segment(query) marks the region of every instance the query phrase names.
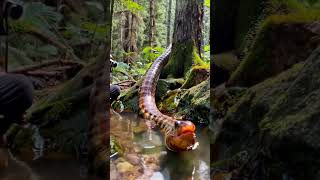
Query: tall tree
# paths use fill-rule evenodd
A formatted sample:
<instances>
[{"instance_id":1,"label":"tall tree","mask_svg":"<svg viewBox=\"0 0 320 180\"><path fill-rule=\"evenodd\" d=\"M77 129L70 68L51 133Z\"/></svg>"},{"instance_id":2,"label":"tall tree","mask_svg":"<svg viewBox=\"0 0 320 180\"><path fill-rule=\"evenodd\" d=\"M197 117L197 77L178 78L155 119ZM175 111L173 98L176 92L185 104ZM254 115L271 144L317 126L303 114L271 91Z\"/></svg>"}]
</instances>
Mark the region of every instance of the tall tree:
<instances>
[{"instance_id":1,"label":"tall tree","mask_svg":"<svg viewBox=\"0 0 320 180\"><path fill-rule=\"evenodd\" d=\"M137 44L138 34L138 15L137 13L126 10L126 11L122 13L122 18L121 35L121 39L123 50L127 53L132 53L130 52L136 53L138 50ZM133 58L129 57L127 58L126 59L127 63L129 63L133 60L131 59ZM139 1L137 0L132 0L132 2L136 3Z\"/></svg>"},{"instance_id":2,"label":"tall tree","mask_svg":"<svg viewBox=\"0 0 320 180\"><path fill-rule=\"evenodd\" d=\"M105 51L103 55L97 60L96 65L96 73L94 76L94 82L90 97L90 134L89 132L90 146L89 144L90 161L93 165L93 171L98 174L109 179L109 170L110 170L108 158L110 155L109 147L110 143L109 134L110 130L109 123L110 113L109 111L110 107L110 103L109 101L110 97L109 90L109 85L110 81L109 77L110 69L110 60L111 40L112 20L113 8L114 0L104 0L105 14L106 28L107 32L106 34Z\"/></svg>"},{"instance_id":3,"label":"tall tree","mask_svg":"<svg viewBox=\"0 0 320 180\"><path fill-rule=\"evenodd\" d=\"M172 0L167 0L169 1L167 16L167 37L166 41L167 47L171 42L171 18L172 20L171 14L172 4Z\"/></svg>"},{"instance_id":4,"label":"tall tree","mask_svg":"<svg viewBox=\"0 0 320 180\"><path fill-rule=\"evenodd\" d=\"M192 65L193 61L196 61L200 59L199 55L201 51L202 31L203 7L204 3L203 0L181 1L176 0L176 4L175 21L171 55L168 63L165 67L162 77L168 76L177 77L183 77L185 73L189 70Z\"/></svg>"},{"instance_id":5,"label":"tall tree","mask_svg":"<svg viewBox=\"0 0 320 180\"><path fill-rule=\"evenodd\" d=\"M156 42L155 40L156 26L155 11L156 13L155 5L156 7L155 2L156 4L155 0L150 0L149 5L150 22L150 26L149 39L149 45L152 47L154 47Z\"/></svg>"}]
</instances>

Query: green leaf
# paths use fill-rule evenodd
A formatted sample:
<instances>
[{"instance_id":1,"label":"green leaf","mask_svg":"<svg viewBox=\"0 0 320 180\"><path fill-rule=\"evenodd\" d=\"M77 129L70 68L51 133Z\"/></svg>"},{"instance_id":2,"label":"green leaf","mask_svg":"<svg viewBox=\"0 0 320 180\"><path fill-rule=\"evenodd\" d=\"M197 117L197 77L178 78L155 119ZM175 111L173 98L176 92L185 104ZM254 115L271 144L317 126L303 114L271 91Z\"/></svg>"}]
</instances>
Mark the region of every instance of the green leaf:
<instances>
[{"instance_id":1,"label":"green leaf","mask_svg":"<svg viewBox=\"0 0 320 180\"><path fill-rule=\"evenodd\" d=\"M135 2L131 0L122 0L123 5L131 12L134 13L136 13L140 11L143 11L144 9L142 6Z\"/></svg>"},{"instance_id":2,"label":"green leaf","mask_svg":"<svg viewBox=\"0 0 320 180\"><path fill-rule=\"evenodd\" d=\"M112 70L115 72L127 72L129 70L130 66L127 64L122 62L118 62L117 67L116 67Z\"/></svg>"},{"instance_id":3,"label":"green leaf","mask_svg":"<svg viewBox=\"0 0 320 180\"><path fill-rule=\"evenodd\" d=\"M204 6L209 7L210 7L210 0L205 0L204 2Z\"/></svg>"},{"instance_id":4,"label":"green leaf","mask_svg":"<svg viewBox=\"0 0 320 180\"><path fill-rule=\"evenodd\" d=\"M140 12L138 11L143 11L144 9L144 7L135 2L131 0L123 0L122 2L123 4L130 12L135 13Z\"/></svg>"},{"instance_id":5,"label":"green leaf","mask_svg":"<svg viewBox=\"0 0 320 180\"><path fill-rule=\"evenodd\" d=\"M150 62L152 62L162 54L162 51L163 53L165 49L161 47L155 47L153 48L149 46L148 46L144 48L142 52L142 55L143 59L147 61L148 62L152 61Z\"/></svg>"},{"instance_id":6,"label":"green leaf","mask_svg":"<svg viewBox=\"0 0 320 180\"><path fill-rule=\"evenodd\" d=\"M207 52L211 51L210 50L210 45L211 44L207 45L204 47L204 51Z\"/></svg>"}]
</instances>

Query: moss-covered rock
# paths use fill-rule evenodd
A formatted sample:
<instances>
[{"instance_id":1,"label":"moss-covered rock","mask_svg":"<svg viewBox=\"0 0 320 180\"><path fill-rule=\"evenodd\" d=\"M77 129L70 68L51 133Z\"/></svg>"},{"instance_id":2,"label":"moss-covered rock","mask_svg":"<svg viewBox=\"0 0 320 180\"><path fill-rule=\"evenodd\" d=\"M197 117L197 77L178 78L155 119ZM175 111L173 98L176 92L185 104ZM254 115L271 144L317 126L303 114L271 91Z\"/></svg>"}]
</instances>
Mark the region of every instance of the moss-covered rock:
<instances>
[{"instance_id":1,"label":"moss-covered rock","mask_svg":"<svg viewBox=\"0 0 320 180\"><path fill-rule=\"evenodd\" d=\"M320 20L320 14L302 14L275 15L268 18L263 24L256 38L251 50L234 73L232 75L228 83L229 86L252 86L289 68L296 63L305 60L320 42L320 24L315 21Z\"/></svg>"},{"instance_id":2,"label":"moss-covered rock","mask_svg":"<svg viewBox=\"0 0 320 180\"><path fill-rule=\"evenodd\" d=\"M268 179L277 179L285 174L287 177L298 179L317 179L317 174L319 174L320 160L320 136L318 132L319 126L318 119L320 107L319 101L320 97L320 47L313 51L312 55L306 60L305 64L298 64L286 71L273 78L269 79L250 88L241 98L236 104L229 109L226 116L223 120L220 130L216 135L214 141L216 149L218 160L228 159L237 153L244 150L247 151L250 158L249 162L243 164L237 176L240 179L244 177L253 176L257 177L256 169L265 171L258 177L268 177ZM258 167L253 164L260 164Z\"/></svg>"},{"instance_id":3,"label":"moss-covered rock","mask_svg":"<svg viewBox=\"0 0 320 180\"><path fill-rule=\"evenodd\" d=\"M209 77L208 79L197 85L187 90L182 95L177 108L177 112L181 115L182 115L187 119L197 123L202 123L207 124L209 123L210 101L210 83Z\"/></svg>"},{"instance_id":4,"label":"moss-covered rock","mask_svg":"<svg viewBox=\"0 0 320 180\"><path fill-rule=\"evenodd\" d=\"M159 101L157 106L161 112L172 114L176 112L176 109L178 105L178 99L180 98L182 91L179 89L171 91L170 91Z\"/></svg>"},{"instance_id":5,"label":"moss-covered rock","mask_svg":"<svg viewBox=\"0 0 320 180\"><path fill-rule=\"evenodd\" d=\"M228 88L223 85L221 85L219 86L211 89L210 92L210 101L212 108L213 108L218 111L219 111L220 115L222 116L226 115L226 113L230 107L231 107L239 100L242 95L246 92L247 88L239 87L230 87Z\"/></svg>"},{"instance_id":6,"label":"moss-covered rock","mask_svg":"<svg viewBox=\"0 0 320 180\"><path fill-rule=\"evenodd\" d=\"M218 66L228 71L228 72L232 72L236 69L240 62L239 61L235 53L230 51L231 52L226 52L218 54L213 55L213 62Z\"/></svg>"},{"instance_id":7,"label":"moss-covered rock","mask_svg":"<svg viewBox=\"0 0 320 180\"><path fill-rule=\"evenodd\" d=\"M182 86L181 88L184 89L188 89L196 85L197 85L208 78L209 74L209 69L207 67L203 66L195 66L187 73L186 80Z\"/></svg>"},{"instance_id":8,"label":"moss-covered rock","mask_svg":"<svg viewBox=\"0 0 320 180\"><path fill-rule=\"evenodd\" d=\"M88 128L89 95L93 79L92 75L95 70L95 65L91 64L82 69L75 77L57 88L55 92L41 98L29 109L27 117L29 122L36 124L39 128L40 134L50 143L46 149L48 152L53 151L63 152L67 153L74 154L75 147L79 147L83 142L83 137ZM21 129L14 138L15 146L15 151L23 151L24 148L28 148L33 145L31 138L26 136L27 129ZM23 143L29 143L30 146L27 146ZM30 139L30 141L26 141L26 139Z\"/></svg>"}]
</instances>

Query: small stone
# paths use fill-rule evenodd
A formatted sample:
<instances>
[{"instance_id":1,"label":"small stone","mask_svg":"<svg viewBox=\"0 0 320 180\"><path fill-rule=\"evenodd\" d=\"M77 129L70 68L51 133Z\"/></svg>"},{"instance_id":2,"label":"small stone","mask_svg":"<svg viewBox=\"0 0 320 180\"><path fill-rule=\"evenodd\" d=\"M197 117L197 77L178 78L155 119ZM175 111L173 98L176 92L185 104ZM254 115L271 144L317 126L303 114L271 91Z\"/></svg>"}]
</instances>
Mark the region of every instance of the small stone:
<instances>
[{"instance_id":1,"label":"small stone","mask_svg":"<svg viewBox=\"0 0 320 180\"><path fill-rule=\"evenodd\" d=\"M117 163L117 167L118 171L123 173L124 172L133 171L134 170L134 166L128 162L122 162L118 164Z\"/></svg>"},{"instance_id":2,"label":"small stone","mask_svg":"<svg viewBox=\"0 0 320 180\"><path fill-rule=\"evenodd\" d=\"M125 157L127 161L134 165L139 165L140 163L140 159L137 154L126 154Z\"/></svg>"}]
</instances>

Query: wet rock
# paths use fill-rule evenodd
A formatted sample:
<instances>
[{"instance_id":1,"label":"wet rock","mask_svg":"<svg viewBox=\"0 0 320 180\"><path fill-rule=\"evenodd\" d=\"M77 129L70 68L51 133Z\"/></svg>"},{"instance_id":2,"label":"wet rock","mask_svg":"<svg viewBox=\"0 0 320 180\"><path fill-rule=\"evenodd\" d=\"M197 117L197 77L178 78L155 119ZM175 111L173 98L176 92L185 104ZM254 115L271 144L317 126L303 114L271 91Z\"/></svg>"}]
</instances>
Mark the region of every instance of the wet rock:
<instances>
[{"instance_id":1,"label":"wet rock","mask_svg":"<svg viewBox=\"0 0 320 180\"><path fill-rule=\"evenodd\" d=\"M210 90L210 101L212 106L215 110L219 112L220 116L221 117L225 115L228 110L228 108L234 105L245 92L246 92L247 88L237 87L233 87L227 88L224 84Z\"/></svg>"},{"instance_id":2,"label":"wet rock","mask_svg":"<svg viewBox=\"0 0 320 180\"><path fill-rule=\"evenodd\" d=\"M126 154L125 157L127 161L133 165L140 165L141 161L139 156L136 154Z\"/></svg>"},{"instance_id":3,"label":"wet rock","mask_svg":"<svg viewBox=\"0 0 320 180\"><path fill-rule=\"evenodd\" d=\"M149 131L144 133L143 132L142 138L151 143L150 145L153 144L151 145L157 146L161 146L162 144L162 140L159 134L153 131Z\"/></svg>"},{"instance_id":4,"label":"wet rock","mask_svg":"<svg viewBox=\"0 0 320 180\"><path fill-rule=\"evenodd\" d=\"M116 167L117 167L118 171L124 173L122 172L127 172L134 171L134 166L128 162L120 162L122 163L118 163Z\"/></svg>"},{"instance_id":5,"label":"wet rock","mask_svg":"<svg viewBox=\"0 0 320 180\"><path fill-rule=\"evenodd\" d=\"M166 95L162 97L160 101L157 102L157 106L161 112L168 114L174 114L179 103L181 96L186 90L181 89L178 89L174 90L169 90Z\"/></svg>"},{"instance_id":6,"label":"wet rock","mask_svg":"<svg viewBox=\"0 0 320 180\"><path fill-rule=\"evenodd\" d=\"M151 180L164 180L165 178L162 174L161 172L156 172L152 175Z\"/></svg>"},{"instance_id":7,"label":"wet rock","mask_svg":"<svg viewBox=\"0 0 320 180\"><path fill-rule=\"evenodd\" d=\"M186 76L186 80L182 86L181 85L181 89L188 89L196 85L197 85L208 78L209 76L209 69L207 67L203 66L193 66L189 72L188 72Z\"/></svg>"},{"instance_id":8,"label":"wet rock","mask_svg":"<svg viewBox=\"0 0 320 180\"><path fill-rule=\"evenodd\" d=\"M211 83L210 81L211 88L213 88L222 84L228 81L233 71L236 69L240 62L237 57L233 52L226 52L224 53L213 55L213 60L210 66L211 66L210 77L211 75Z\"/></svg>"},{"instance_id":9,"label":"wet rock","mask_svg":"<svg viewBox=\"0 0 320 180\"><path fill-rule=\"evenodd\" d=\"M169 90L173 90L181 87L184 81L183 79L179 79L169 78L167 79L159 79L158 84L157 82L156 93L156 99L160 99L164 96L166 95Z\"/></svg>"},{"instance_id":10,"label":"wet rock","mask_svg":"<svg viewBox=\"0 0 320 180\"><path fill-rule=\"evenodd\" d=\"M143 133L143 132L147 131L148 127L145 122L141 122L137 124L137 126L132 127L133 132L137 134Z\"/></svg>"}]
</instances>

